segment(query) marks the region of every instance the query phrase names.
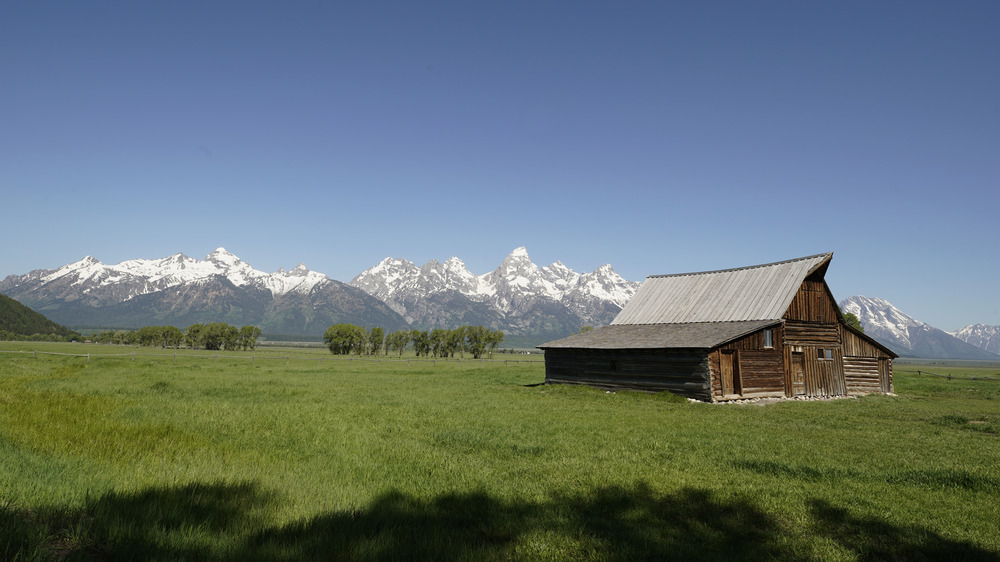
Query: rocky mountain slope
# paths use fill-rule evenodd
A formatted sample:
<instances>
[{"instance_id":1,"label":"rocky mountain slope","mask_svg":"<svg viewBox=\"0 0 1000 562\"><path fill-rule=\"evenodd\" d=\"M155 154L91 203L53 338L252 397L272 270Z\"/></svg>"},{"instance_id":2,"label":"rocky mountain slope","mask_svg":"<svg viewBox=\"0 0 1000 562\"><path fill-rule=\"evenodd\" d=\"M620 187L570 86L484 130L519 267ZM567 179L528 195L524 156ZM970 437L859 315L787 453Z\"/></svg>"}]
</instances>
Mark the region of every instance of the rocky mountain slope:
<instances>
[{"instance_id":1,"label":"rocky mountain slope","mask_svg":"<svg viewBox=\"0 0 1000 562\"><path fill-rule=\"evenodd\" d=\"M443 327L465 324L481 324L511 334L557 336L570 334L585 325L607 325L637 290L641 283L626 281L607 264L590 273L579 274L558 261L548 266L539 267L531 261L526 249L522 247L511 252L495 270L481 275L472 274L458 257L453 257L442 263L433 259L420 267L405 259L389 257L355 277L350 283L383 301L413 325L420 328Z\"/></svg>"},{"instance_id":2,"label":"rocky mountain slope","mask_svg":"<svg viewBox=\"0 0 1000 562\"><path fill-rule=\"evenodd\" d=\"M74 327L110 327L133 328L148 325L174 325L182 327L195 323L222 321L237 325L255 324L267 333L300 336L321 336L327 327L340 321L361 325L378 325L388 330L404 328L407 322L382 302L356 288L311 271L302 264L290 271L280 270L270 274L258 271L222 247L199 260L179 254L156 260L138 259L107 265L90 256L54 270L36 270L20 276L9 276L0 282L0 291L59 323Z\"/></svg>"},{"instance_id":3,"label":"rocky mountain slope","mask_svg":"<svg viewBox=\"0 0 1000 562\"><path fill-rule=\"evenodd\" d=\"M866 334L874 338L902 356L911 356L915 357L984 360L998 360L999 356L961 340L950 334L913 318L883 299L860 296L853 296L841 301L840 306L844 313L853 313L859 318Z\"/></svg>"},{"instance_id":4,"label":"rocky mountain slope","mask_svg":"<svg viewBox=\"0 0 1000 562\"><path fill-rule=\"evenodd\" d=\"M973 324L965 327L955 332L950 332L950 334L965 342L990 352L1000 354L1000 326L994 326L982 324Z\"/></svg>"}]
</instances>

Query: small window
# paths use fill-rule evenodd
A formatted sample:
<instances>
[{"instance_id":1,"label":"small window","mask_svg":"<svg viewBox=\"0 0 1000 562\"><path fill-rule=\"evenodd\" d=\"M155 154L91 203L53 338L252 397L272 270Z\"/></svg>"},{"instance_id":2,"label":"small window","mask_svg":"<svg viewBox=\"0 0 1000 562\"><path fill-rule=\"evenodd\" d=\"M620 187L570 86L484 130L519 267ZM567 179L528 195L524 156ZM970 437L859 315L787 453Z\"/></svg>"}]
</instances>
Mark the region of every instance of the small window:
<instances>
[{"instance_id":1,"label":"small window","mask_svg":"<svg viewBox=\"0 0 1000 562\"><path fill-rule=\"evenodd\" d=\"M833 350L826 348L817 348L818 355L818 359L823 360L833 360Z\"/></svg>"},{"instance_id":2,"label":"small window","mask_svg":"<svg viewBox=\"0 0 1000 562\"><path fill-rule=\"evenodd\" d=\"M763 332L763 348L773 348L773 333L771 329L765 329Z\"/></svg>"},{"instance_id":3,"label":"small window","mask_svg":"<svg viewBox=\"0 0 1000 562\"><path fill-rule=\"evenodd\" d=\"M617 361L613 360L611 360L609 366L611 371L617 371L618 369L618 365Z\"/></svg>"}]
</instances>

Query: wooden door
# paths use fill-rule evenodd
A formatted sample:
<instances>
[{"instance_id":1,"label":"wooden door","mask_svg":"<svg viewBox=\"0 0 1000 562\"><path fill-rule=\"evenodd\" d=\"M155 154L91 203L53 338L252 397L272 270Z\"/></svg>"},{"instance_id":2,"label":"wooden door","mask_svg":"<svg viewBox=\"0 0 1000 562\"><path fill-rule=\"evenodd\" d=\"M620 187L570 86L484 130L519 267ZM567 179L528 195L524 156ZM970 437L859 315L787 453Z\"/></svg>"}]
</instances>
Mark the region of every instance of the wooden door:
<instances>
[{"instance_id":1,"label":"wooden door","mask_svg":"<svg viewBox=\"0 0 1000 562\"><path fill-rule=\"evenodd\" d=\"M736 351L722 351L720 361L722 388L723 396L728 396L742 394L739 371L739 363Z\"/></svg>"},{"instance_id":2,"label":"wooden door","mask_svg":"<svg viewBox=\"0 0 1000 562\"><path fill-rule=\"evenodd\" d=\"M791 366L792 396L800 396L805 395L806 391L805 386L805 362L804 353L800 352L793 352Z\"/></svg>"}]
</instances>

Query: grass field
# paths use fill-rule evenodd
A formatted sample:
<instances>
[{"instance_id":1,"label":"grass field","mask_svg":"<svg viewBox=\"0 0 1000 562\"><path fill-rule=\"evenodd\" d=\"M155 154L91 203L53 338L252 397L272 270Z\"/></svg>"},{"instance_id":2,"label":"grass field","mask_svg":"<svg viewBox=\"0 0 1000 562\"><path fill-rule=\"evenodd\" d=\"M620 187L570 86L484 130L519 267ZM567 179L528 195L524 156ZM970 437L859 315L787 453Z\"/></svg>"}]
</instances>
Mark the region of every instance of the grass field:
<instances>
[{"instance_id":1,"label":"grass field","mask_svg":"<svg viewBox=\"0 0 1000 562\"><path fill-rule=\"evenodd\" d=\"M28 353L0 353L0 559L326 560L331 559L579 559L1000 560L1000 382L950 380L897 372L895 396L753 405L692 404L665 394L611 393L584 387L545 386L542 363L343 361L317 350L272 349L227 357L173 355L98 357L97 353L120 353L122 348L79 344L0 343L0 350L24 350ZM1000 368L953 367L950 372L1000 377ZM94 354L91 358L30 353L34 350Z\"/></svg>"}]
</instances>

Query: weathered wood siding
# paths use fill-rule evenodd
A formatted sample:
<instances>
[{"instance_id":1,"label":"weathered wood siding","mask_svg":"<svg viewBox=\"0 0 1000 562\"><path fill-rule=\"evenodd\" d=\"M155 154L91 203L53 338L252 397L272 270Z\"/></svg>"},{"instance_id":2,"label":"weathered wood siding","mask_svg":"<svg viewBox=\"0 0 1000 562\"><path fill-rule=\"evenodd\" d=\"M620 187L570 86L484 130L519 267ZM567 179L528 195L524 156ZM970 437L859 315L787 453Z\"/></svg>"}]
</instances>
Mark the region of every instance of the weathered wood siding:
<instances>
[{"instance_id":1,"label":"weathered wood siding","mask_svg":"<svg viewBox=\"0 0 1000 562\"><path fill-rule=\"evenodd\" d=\"M804 372L804 379L803 396L820 397L842 395L847 394L843 368L843 358L839 347L833 347L828 344L823 345L799 345L793 346L789 345L784 347L784 362L789 374L787 381L787 396L795 396L794 387L791 380L791 374L794 368L794 355L796 351L801 350ZM830 349L832 353L832 359L819 359L819 349Z\"/></svg>"},{"instance_id":2,"label":"weathered wood siding","mask_svg":"<svg viewBox=\"0 0 1000 562\"><path fill-rule=\"evenodd\" d=\"M824 281L805 280L797 292L784 316L786 320L818 323L834 325L838 324L837 309L833 297Z\"/></svg>"},{"instance_id":3,"label":"weathered wood siding","mask_svg":"<svg viewBox=\"0 0 1000 562\"><path fill-rule=\"evenodd\" d=\"M701 400L711 400L708 359L708 352L703 350L663 349L657 350L547 349L545 353L546 383L581 384L603 388L664 391Z\"/></svg>"},{"instance_id":4,"label":"weathered wood siding","mask_svg":"<svg viewBox=\"0 0 1000 562\"><path fill-rule=\"evenodd\" d=\"M839 329L844 354L845 374L849 394L854 395L883 392L892 393L892 358L882 349L857 334L846 326L840 325Z\"/></svg>"},{"instance_id":5,"label":"weathered wood siding","mask_svg":"<svg viewBox=\"0 0 1000 562\"><path fill-rule=\"evenodd\" d=\"M784 363L780 346L782 331L780 326L772 328L772 347L765 349L763 331L759 331L714 349L708 359L712 375L712 395L716 401L743 398L766 397L777 397L784 396L785 381ZM736 364L735 375L738 379L734 385L734 392L730 394L724 392L722 378L722 354L733 354L733 360Z\"/></svg>"},{"instance_id":6,"label":"weathered wood siding","mask_svg":"<svg viewBox=\"0 0 1000 562\"><path fill-rule=\"evenodd\" d=\"M787 396L802 395L812 397L847 395L847 383L845 379L844 358L840 326L835 301L825 282L821 279L807 279L802 284L785 314L783 349L783 362L785 370L785 390ZM802 366L803 382L797 386L793 378L798 363ZM830 350L831 358L820 357L821 350Z\"/></svg>"},{"instance_id":7,"label":"weathered wood siding","mask_svg":"<svg viewBox=\"0 0 1000 562\"><path fill-rule=\"evenodd\" d=\"M784 344L795 346L834 347L840 347L840 334L837 324L821 324L790 321L786 321L784 328Z\"/></svg>"},{"instance_id":8,"label":"weathered wood siding","mask_svg":"<svg viewBox=\"0 0 1000 562\"><path fill-rule=\"evenodd\" d=\"M879 372L879 359L867 357L845 357L844 362L845 378L847 386L847 393L851 395L856 395L881 392L881 386Z\"/></svg>"}]
</instances>

